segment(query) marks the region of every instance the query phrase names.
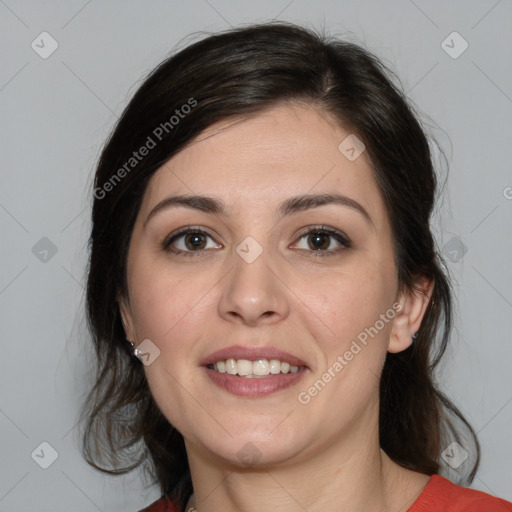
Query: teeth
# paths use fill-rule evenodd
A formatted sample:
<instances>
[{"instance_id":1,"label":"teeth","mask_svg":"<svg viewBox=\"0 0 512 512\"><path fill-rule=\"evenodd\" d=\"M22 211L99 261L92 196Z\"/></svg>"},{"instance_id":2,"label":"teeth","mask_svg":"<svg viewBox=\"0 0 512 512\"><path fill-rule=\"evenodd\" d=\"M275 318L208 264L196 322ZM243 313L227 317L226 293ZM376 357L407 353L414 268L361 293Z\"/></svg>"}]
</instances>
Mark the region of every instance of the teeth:
<instances>
[{"instance_id":1,"label":"teeth","mask_svg":"<svg viewBox=\"0 0 512 512\"><path fill-rule=\"evenodd\" d=\"M241 376L245 376L252 375L253 373L253 365L251 361L241 359L236 361L237 367L237 373Z\"/></svg>"},{"instance_id":2,"label":"teeth","mask_svg":"<svg viewBox=\"0 0 512 512\"><path fill-rule=\"evenodd\" d=\"M235 360L233 359L228 359L226 362L226 371L228 374L235 375L237 372L237 364Z\"/></svg>"},{"instance_id":3,"label":"teeth","mask_svg":"<svg viewBox=\"0 0 512 512\"><path fill-rule=\"evenodd\" d=\"M281 363L279 360L273 359L271 360L270 361L270 373L273 374L279 374L281 371Z\"/></svg>"},{"instance_id":4,"label":"teeth","mask_svg":"<svg viewBox=\"0 0 512 512\"><path fill-rule=\"evenodd\" d=\"M282 362L276 359L266 360L268 359L260 359L253 361L242 359L228 359L225 361L219 361L212 365L213 369L221 373L227 373L231 375L237 375L249 378L254 378L267 376L270 374L275 375L279 374L296 373L303 367L289 365L291 364L287 362Z\"/></svg>"},{"instance_id":5,"label":"teeth","mask_svg":"<svg viewBox=\"0 0 512 512\"><path fill-rule=\"evenodd\" d=\"M264 359L259 359L261 360L254 361L252 364L252 374L259 376L264 376L269 375L270 371L270 365L269 361Z\"/></svg>"}]
</instances>

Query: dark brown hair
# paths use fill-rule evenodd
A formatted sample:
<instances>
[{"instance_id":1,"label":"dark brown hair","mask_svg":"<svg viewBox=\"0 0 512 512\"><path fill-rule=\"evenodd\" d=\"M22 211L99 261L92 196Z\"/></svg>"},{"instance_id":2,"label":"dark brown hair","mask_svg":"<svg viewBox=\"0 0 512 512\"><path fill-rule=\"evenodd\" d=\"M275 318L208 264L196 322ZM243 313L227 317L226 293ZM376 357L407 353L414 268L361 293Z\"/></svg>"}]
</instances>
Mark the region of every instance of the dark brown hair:
<instances>
[{"instance_id":1,"label":"dark brown hair","mask_svg":"<svg viewBox=\"0 0 512 512\"><path fill-rule=\"evenodd\" d=\"M403 289L413 289L422 275L434 281L433 294L413 346L397 354L387 354L380 385L380 441L382 449L399 465L428 475L441 471L441 451L465 431L475 454L470 468L465 464L467 483L475 477L480 452L476 435L461 413L436 386L434 371L448 344L452 320L452 303L447 272L431 232L430 221L438 188L429 141L418 120L418 115L396 82L396 77L378 58L357 44L322 35L296 25L275 22L228 30L193 43L165 60L149 74L126 107L102 151L96 171L87 288L87 314L97 359L96 381L82 409L84 457L93 467L112 474L123 474L141 465L148 470L164 494L175 497L183 506L192 490L183 436L165 418L152 398L140 361L131 354L121 321L117 299L127 294L126 259L133 226L149 179L155 171L211 124L233 116L252 115L285 101L302 102L334 116L343 127L363 141L392 226L398 280ZM149 138L156 144L143 158L132 160L134 151L149 145Z\"/></svg>"}]
</instances>

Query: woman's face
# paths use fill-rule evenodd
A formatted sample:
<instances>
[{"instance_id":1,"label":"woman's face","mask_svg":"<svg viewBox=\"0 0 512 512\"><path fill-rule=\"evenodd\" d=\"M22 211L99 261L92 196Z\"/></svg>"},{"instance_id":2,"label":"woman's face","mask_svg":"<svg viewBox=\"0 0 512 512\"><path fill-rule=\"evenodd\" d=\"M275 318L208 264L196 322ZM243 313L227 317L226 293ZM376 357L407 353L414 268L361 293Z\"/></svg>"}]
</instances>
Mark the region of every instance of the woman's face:
<instances>
[{"instance_id":1,"label":"woman's face","mask_svg":"<svg viewBox=\"0 0 512 512\"><path fill-rule=\"evenodd\" d=\"M150 180L132 235L128 259L129 300L122 302L123 319L128 338L138 344L145 340L146 364L144 368L154 400L168 420L184 435L189 452L238 464L280 464L301 460L342 442L364 440L375 433L378 415L379 377L387 351L399 351L409 345L400 332L414 332L397 303L399 296L390 225L365 152L356 158L359 149L329 115L307 107L285 104L251 118L219 123L206 130L190 145L162 166ZM296 197L339 194L340 200L320 205ZM169 201L172 196L208 196L209 201L196 201L190 206ZM192 232L172 237L185 226ZM213 200L219 211L213 213Z\"/></svg>"}]
</instances>

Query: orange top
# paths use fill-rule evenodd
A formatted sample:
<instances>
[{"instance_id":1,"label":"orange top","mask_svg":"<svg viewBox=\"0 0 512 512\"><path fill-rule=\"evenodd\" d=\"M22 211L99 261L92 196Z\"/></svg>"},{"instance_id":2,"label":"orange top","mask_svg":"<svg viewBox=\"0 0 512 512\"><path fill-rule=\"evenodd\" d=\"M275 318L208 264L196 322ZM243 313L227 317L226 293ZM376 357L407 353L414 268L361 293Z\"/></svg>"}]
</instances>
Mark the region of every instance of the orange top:
<instances>
[{"instance_id":1,"label":"orange top","mask_svg":"<svg viewBox=\"0 0 512 512\"><path fill-rule=\"evenodd\" d=\"M512 503L480 491L474 490L456 485L440 475L435 474L431 476L425 488L407 512L512 512ZM179 507L164 496L139 512L188 512L177 508Z\"/></svg>"},{"instance_id":2,"label":"orange top","mask_svg":"<svg viewBox=\"0 0 512 512\"><path fill-rule=\"evenodd\" d=\"M436 474L431 476L426 487L407 512L507 512L512 512L512 503L480 491L462 487L454 484L447 479Z\"/></svg>"}]
</instances>

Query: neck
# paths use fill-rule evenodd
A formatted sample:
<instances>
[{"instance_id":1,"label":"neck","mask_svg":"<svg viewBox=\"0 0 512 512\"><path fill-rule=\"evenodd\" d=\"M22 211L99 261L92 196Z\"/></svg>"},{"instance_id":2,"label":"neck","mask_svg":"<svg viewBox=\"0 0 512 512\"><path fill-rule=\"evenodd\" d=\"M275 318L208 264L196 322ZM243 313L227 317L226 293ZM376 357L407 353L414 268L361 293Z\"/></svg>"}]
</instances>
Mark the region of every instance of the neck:
<instances>
[{"instance_id":1,"label":"neck","mask_svg":"<svg viewBox=\"0 0 512 512\"><path fill-rule=\"evenodd\" d=\"M282 464L248 469L224 463L187 444L187 448L194 492L184 511L211 512L221 510L225 512L260 512L266 510L281 512L340 510L384 512L388 510L404 512L410 507L428 482L428 477L402 468L393 462L380 448L378 440L378 427L374 427L373 432L353 435L327 445L310 456L301 458L299 454Z\"/></svg>"}]
</instances>

